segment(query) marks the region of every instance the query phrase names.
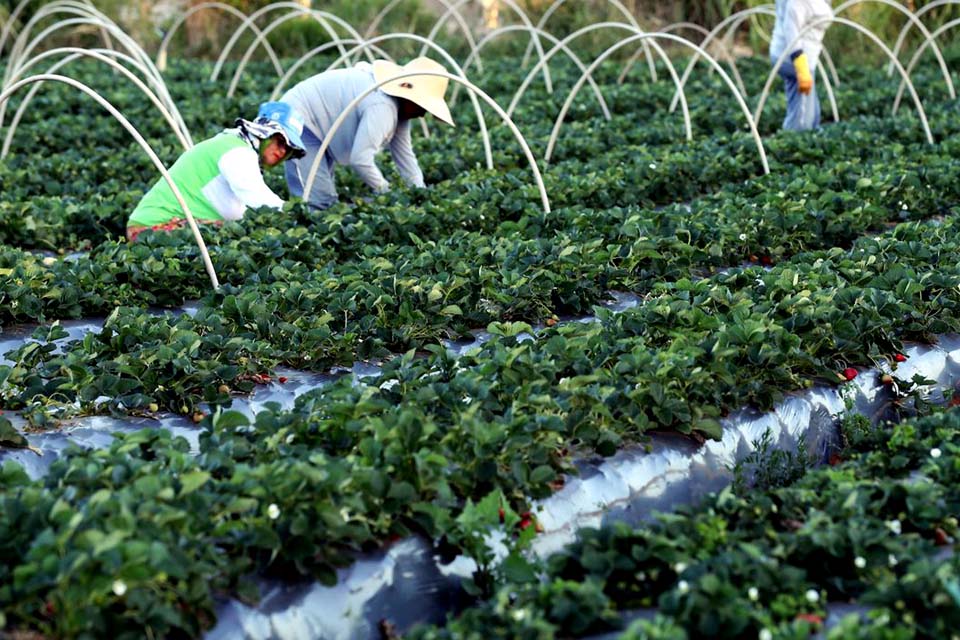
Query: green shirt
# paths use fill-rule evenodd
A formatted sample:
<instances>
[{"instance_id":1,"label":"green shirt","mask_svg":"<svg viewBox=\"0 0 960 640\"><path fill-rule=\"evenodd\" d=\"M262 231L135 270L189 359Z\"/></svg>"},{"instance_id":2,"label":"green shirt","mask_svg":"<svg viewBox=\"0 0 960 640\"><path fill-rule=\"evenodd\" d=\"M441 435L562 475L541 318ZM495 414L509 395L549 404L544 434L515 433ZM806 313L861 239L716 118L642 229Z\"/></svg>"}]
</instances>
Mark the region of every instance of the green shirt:
<instances>
[{"instance_id":1,"label":"green shirt","mask_svg":"<svg viewBox=\"0 0 960 640\"><path fill-rule=\"evenodd\" d=\"M177 186L195 219L206 222L239 219L247 207L264 206L282 207L282 200L265 185L259 165L259 154L234 131L228 130L198 144L183 154L168 171ZM128 226L153 226L165 224L176 218L185 219L185 215L167 181L162 176L143 197L129 219Z\"/></svg>"}]
</instances>

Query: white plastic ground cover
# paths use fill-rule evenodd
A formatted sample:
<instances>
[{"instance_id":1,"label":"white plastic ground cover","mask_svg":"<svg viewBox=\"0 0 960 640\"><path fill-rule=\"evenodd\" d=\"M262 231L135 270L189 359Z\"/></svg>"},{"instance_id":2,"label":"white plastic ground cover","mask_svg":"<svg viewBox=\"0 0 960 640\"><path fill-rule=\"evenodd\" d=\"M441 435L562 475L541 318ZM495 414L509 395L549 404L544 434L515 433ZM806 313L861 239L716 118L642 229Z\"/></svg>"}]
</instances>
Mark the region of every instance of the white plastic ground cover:
<instances>
[{"instance_id":1,"label":"white plastic ground cover","mask_svg":"<svg viewBox=\"0 0 960 640\"><path fill-rule=\"evenodd\" d=\"M639 447L627 448L608 458L579 460L580 477L570 478L563 489L534 507L544 531L534 542L534 552L544 557L573 541L579 529L619 520L634 524L650 519L655 511L669 511L728 485L732 477L729 468L754 450L753 444L769 430L777 447L795 451L802 437L808 450L824 462L837 438L836 417L850 401L855 410L876 420L882 418L889 405L888 393L878 380L878 370L865 371L842 389L818 388L788 397L774 411L763 414L744 410L725 418L723 440L699 446L678 435L652 434L650 453ZM459 583L475 569L471 560L462 557L443 565L426 542L411 537L378 552L358 557L353 565L338 572L338 584L329 588L313 581L295 584L260 581L262 600L255 608L230 599L219 606L217 626L207 634L207 638L349 639L380 638L379 621L388 620L402 632L417 622L437 622L467 601ZM0 462L9 458L23 463L32 477L40 477L69 442L96 447L109 446L112 432L157 426L185 436L197 451L199 430L184 417L170 416L157 421L144 418L122 420L102 417L81 418L60 431L28 435L31 444L41 450L42 456L23 450L0 450ZM937 346L913 346L905 351L909 358L897 368L896 377L909 381L916 373L937 383L931 387L931 401L942 400L942 389L953 389L960 381L960 336L945 336ZM269 402L291 409L296 397L349 371L357 380L379 373L375 365L360 363L349 369L336 368L326 375L285 369L275 372L288 380L283 384L276 382L259 387L249 398L236 398L232 407L252 416ZM480 331L470 344L449 344L451 351L460 355L490 339L490 335ZM637 298L620 293L608 307L618 311L636 305ZM100 328L98 323L64 323L74 335ZM0 348L12 341L23 342L23 336L0 335Z\"/></svg>"}]
</instances>

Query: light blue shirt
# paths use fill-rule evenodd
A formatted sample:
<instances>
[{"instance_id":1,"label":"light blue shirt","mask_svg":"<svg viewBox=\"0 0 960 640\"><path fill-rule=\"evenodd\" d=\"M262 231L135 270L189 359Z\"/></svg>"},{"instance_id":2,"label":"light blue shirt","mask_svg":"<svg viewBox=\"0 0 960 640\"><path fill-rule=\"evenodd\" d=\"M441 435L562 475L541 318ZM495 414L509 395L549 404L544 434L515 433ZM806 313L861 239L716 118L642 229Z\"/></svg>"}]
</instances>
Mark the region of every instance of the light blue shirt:
<instances>
[{"instance_id":1,"label":"light blue shirt","mask_svg":"<svg viewBox=\"0 0 960 640\"><path fill-rule=\"evenodd\" d=\"M423 175L413 151L409 120L400 121L397 100L378 89L365 97L349 115L336 133L327 151L335 163L350 166L372 190L379 192L389 189L389 184L376 164L375 156L379 151L388 146L401 177L411 186L424 187ZM290 104L305 117L305 126L320 140L325 139L334 122L354 99L375 84L371 64L361 63L350 69L340 69L321 73L299 83L285 93L281 100Z\"/></svg>"}]
</instances>

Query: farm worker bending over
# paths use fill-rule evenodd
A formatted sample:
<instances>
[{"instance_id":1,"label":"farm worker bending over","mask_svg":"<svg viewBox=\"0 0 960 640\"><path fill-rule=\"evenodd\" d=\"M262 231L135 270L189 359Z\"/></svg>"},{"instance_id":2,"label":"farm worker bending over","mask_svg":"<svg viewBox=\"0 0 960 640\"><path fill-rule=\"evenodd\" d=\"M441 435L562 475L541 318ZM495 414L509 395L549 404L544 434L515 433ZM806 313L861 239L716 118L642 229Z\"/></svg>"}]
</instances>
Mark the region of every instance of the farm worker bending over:
<instances>
[{"instance_id":1,"label":"farm worker bending over","mask_svg":"<svg viewBox=\"0 0 960 640\"><path fill-rule=\"evenodd\" d=\"M403 78L385 84L362 99L336 132L321 160L309 197L305 198L312 206L322 209L330 206L338 200L334 177L334 164L349 165L374 192L385 192L390 186L375 162L375 155L387 145L401 176L409 186L424 187L425 183L411 143L411 120L428 113L453 126L452 117L443 97L449 81L446 77L424 75ZM384 60L358 64L352 68L327 71L300 82L284 94L281 98L306 116L303 136L306 152L304 157L286 163L285 172L291 196L303 197L303 188L321 145L335 121L353 100L378 83L395 76L414 71L446 71L441 64L421 56L402 67Z\"/></svg>"},{"instance_id":2,"label":"farm worker bending over","mask_svg":"<svg viewBox=\"0 0 960 640\"><path fill-rule=\"evenodd\" d=\"M290 157L302 156L305 152L301 134L303 128L302 119L288 103L269 102L261 105L257 118L253 122L238 118L235 128L226 130L186 151L168 171L197 222L221 223L225 220L240 220L247 208L267 207L280 208L284 202L264 182L262 166L275 166ZM144 229L171 230L187 224L183 212L167 181L161 177L141 200L128 221L127 238L132 242Z\"/></svg>"},{"instance_id":3,"label":"farm worker bending over","mask_svg":"<svg viewBox=\"0 0 960 640\"><path fill-rule=\"evenodd\" d=\"M774 65L788 47L792 47L786 59L777 71L784 80L787 102L787 110L783 128L793 130L806 130L818 128L820 121L820 106L814 79L815 70L822 47L822 42L828 23L823 23L804 31L807 26L833 16L829 0L775 0L775 24L770 47L770 59ZM802 38L797 39L803 31Z\"/></svg>"}]
</instances>

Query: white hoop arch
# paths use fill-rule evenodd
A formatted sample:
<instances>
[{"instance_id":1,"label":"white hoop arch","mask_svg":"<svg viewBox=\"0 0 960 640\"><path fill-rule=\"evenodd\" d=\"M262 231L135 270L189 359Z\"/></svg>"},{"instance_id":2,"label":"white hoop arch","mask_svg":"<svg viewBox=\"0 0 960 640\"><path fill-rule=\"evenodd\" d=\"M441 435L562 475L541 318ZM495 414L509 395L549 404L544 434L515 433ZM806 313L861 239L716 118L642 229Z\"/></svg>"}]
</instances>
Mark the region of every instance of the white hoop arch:
<instances>
[{"instance_id":1,"label":"white hoop arch","mask_svg":"<svg viewBox=\"0 0 960 640\"><path fill-rule=\"evenodd\" d=\"M531 28L531 39L542 61L544 53L542 46L532 23L527 15L514 0L497 0L505 4L517 14L523 24ZM455 4L450 6L444 14L437 20L427 36L428 40L433 41L453 10L457 12L458 8L473 0L458 0ZM547 67L544 67L543 77L546 89L548 93L552 94L553 90L552 81ZM425 55L426 51L426 45L421 51L420 55Z\"/></svg>"},{"instance_id":2,"label":"white hoop arch","mask_svg":"<svg viewBox=\"0 0 960 640\"><path fill-rule=\"evenodd\" d=\"M559 51L562 46L566 46L570 42L583 35L599 29L622 29L634 35L646 33L625 23L617 22L602 22L583 27L565 37L545 54L541 60L530 70L518 89L515 93L507 110L508 115L512 115L519 101L532 82L534 76L541 66L546 66L550 59ZM675 79L675 83L679 92L681 86L676 83L676 73L672 63L655 40L651 40L649 44L656 50L665 64L671 71L671 78ZM687 130L690 131L688 113L685 119L687 123ZM682 99L686 114L686 99L685 94Z\"/></svg>"},{"instance_id":3,"label":"white hoop arch","mask_svg":"<svg viewBox=\"0 0 960 640\"><path fill-rule=\"evenodd\" d=\"M298 3L286 1L282 2L276 2L265 6L249 15L231 36L217 60L210 77L210 81L216 81L230 52L245 30L261 16L272 11L287 9L294 13L312 16L324 29L334 43L339 41L339 36L330 25L327 18L345 27L349 34L359 40L359 34L339 18L328 13L307 8Z\"/></svg>"},{"instance_id":4,"label":"white hoop arch","mask_svg":"<svg viewBox=\"0 0 960 640\"><path fill-rule=\"evenodd\" d=\"M729 40L742 23L752 17L760 15L775 16L773 5L763 5L735 13L720 22L701 43L701 47L705 49L723 30L727 29L726 34L721 39L722 43ZM823 70L823 62L818 60L818 66L821 70L821 77L824 81L825 87L830 98L835 120L839 120L834 94L828 78ZM695 53L691 58L681 78L681 86L685 87L694 67L699 59L699 54ZM671 114L676 109L680 93L676 93L671 101L670 109ZM822 56L823 60L829 60L829 53L825 46L822 50ZM745 96L747 92L745 86L741 83L740 88ZM835 77L832 84L838 84L839 80ZM629 65L625 65L625 70L629 69Z\"/></svg>"},{"instance_id":5,"label":"white hoop arch","mask_svg":"<svg viewBox=\"0 0 960 640\"><path fill-rule=\"evenodd\" d=\"M410 77L421 76L433 76L446 78L450 81L464 84L471 92L480 96L500 117L514 135L521 147L534 175L535 182L541 197L541 203L545 213L551 213L550 204L539 168L527 142L513 121L491 97L478 87L466 79L447 72L433 71L416 71L397 75L375 84L354 99L333 123L322 144L310 169L303 191L309 197L317 171L328 147L334 136L348 116L359 104L365 97L389 82Z\"/></svg>"},{"instance_id":6,"label":"white hoop arch","mask_svg":"<svg viewBox=\"0 0 960 640\"><path fill-rule=\"evenodd\" d=\"M913 70L928 46L937 38L945 32L960 25L960 18L948 22L936 29L926 41L915 51L906 69L907 76L911 78ZM905 83L901 80L893 107L893 113L895 116L899 109L905 87Z\"/></svg>"},{"instance_id":7,"label":"white hoop arch","mask_svg":"<svg viewBox=\"0 0 960 640\"><path fill-rule=\"evenodd\" d=\"M639 24L631 12L618 0L605 0L608 6L612 5L615 8L626 18L627 22L639 32L646 32ZM546 24L550 17L568 0L554 0L541 17L536 26L540 30L546 31ZM651 75L651 79L655 82L658 78L654 61L650 52L646 40L642 43L642 53L646 56ZM521 65L525 69L529 61L532 42L526 49ZM639 57L640 52L636 53Z\"/></svg>"},{"instance_id":8,"label":"white hoop arch","mask_svg":"<svg viewBox=\"0 0 960 640\"><path fill-rule=\"evenodd\" d=\"M522 31L527 31L531 28L524 25L509 25L492 31L486 34L477 45L475 51L470 53L463 65L464 72L474 60L479 60L479 54L483 47L494 39L508 33ZM588 80L606 119L610 121L611 115L608 106L598 86L591 75ZM566 46L561 44L563 52L571 59L581 72L585 72L587 66ZM554 36L546 31L538 30L540 36L546 39L553 45L557 45L561 42ZM450 101L451 106L456 105L460 84L454 88Z\"/></svg>"},{"instance_id":9,"label":"white hoop arch","mask_svg":"<svg viewBox=\"0 0 960 640\"><path fill-rule=\"evenodd\" d=\"M157 108L170 126L185 151L194 146L188 132L182 131L176 119L153 91L139 78L125 67L114 60L111 56L127 58L123 54L110 50L91 50L69 47L47 51L31 60L30 64L40 61L42 57L50 57L67 54L64 58L56 62L43 73L53 74L66 65L75 60L86 57L101 61L119 72L132 82ZM10 124L0 154L0 161L7 157L16 130L31 100L43 84L38 82L32 86L20 103ZM24 65L11 80L15 80L27 70L29 65Z\"/></svg>"},{"instance_id":10,"label":"white hoop arch","mask_svg":"<svg viewBox=\"0 0 960 640\"><path fill-rule=\"evenodd\" d=\"M271 101L278 100L281 95L283 90L297 71L314 57L336 46L338 43L330 42L326 42L304 54L299 58L284 72L282 76L275 85L270 97ZM395 61L387 52L375 45L371 45L367 42L368 47L374 50L377 54L383 58L391 61ZM340 42L347 45L358 45L366 43L366 41L359 41L352 39L342 39Z\"/></svg>"},{"instance_id":11,"label":"white hoop arch","mask_svg":"<svg viewBox=\"0 0 960 640\"><path fill-rule=\"evenodd\" d=\"M588 70L592 72L601 63L618 49L624 46L646 39L656 40L661 39L672 41L696 51L706 59L720 75L731 91L742 109L750 127L765 174L770 172L765 150L755 122L743 97L739 92L733 82L716 60L697 45L681 37L672 34L654 33L640 33L629 37L610 47L592 62ZM568 96L556 120L548 145L547 151L543 162L548 163L567 112L580 89L584 83L586 75L582 75ZM680 82L672 65L668 65L676 83ZM684 110L686 105L684 101Z\"/></svg>"},{"instance_id":12,"label":"white hoop arch","mask_svg":"<svg viewBox=\"0 0 960 640\"><path fill-rule=\"evenodd\" d=\"M140 45L106 16L87 4L70 0L62 0L43 7L33 18L43 18L60 12L78 17L62 20L46 28L25 47L24 42L29 34L29 29L25 28L13 44L4 77L5 82L23 61L28 58L27 54L50 34L61 28L75 25L86 24L98 27L106 40L109 34L113 34L131 56L140 62L139 66L162 83L162 76ZM112 43L108 43L108 48L113 48Z\"/></svg>"},{"instance_id":13,"label":"white hoop arch","mask_svg":"<svg viewBox=\"0 0 960 640\"><path fill-rule=\"evenodd\" d=\"M437 52L450 66L454 68L461 79L466 80L466 76L460 66L452 56L438 44L418 35L406 33L400 34L387 34L373 38L356 46L329 65L326 70L334 69L349 58L352 54L361 49L367 49L372 45L389 40L405 39L423 43L425 48L430 48ZM477 118L484 149L487 168L493 170L492 149L488 131L482 111L474 93L471 90L470 97ZM327 138L331 137L332 133L328 131ZM424 73L420 75L428 75Z\"/></svg>"},{"instance_id":14,"label":"white hoop arch","mask_svg":"<svg viewBox=\"0 0 960 640\"><path fill-rule=\"evenodd\" d=\"M193 15L203 10L219 10L230 14L242 21L248 16L234 6L220 2L202 2L202 3L194 5L178 16L164 35L155 58L155 65L162 71L166 70L167 50L175 32ZM264 42L264 47L270 60L278 74L282 74L282 66L273 48L268 42ZM259 35L260 29L253 23L250 27L255 34Z\"/></svg>"},{"instance_id":15,"label":"white hoop arch","mask_svg":"<svg viewBox=\"0 0 960 640\"><path fill-rule=\"evenodd\" d=\"M728 42L732 40L732 36L743 22L753 17L760 15L775 16L775 11L771 5L763 5L741 13L736 18L727 28L726 34L718 40L724 44L739 87L743 96L747 96L746 88L738 71L733 57L730 53ZM825 70L823 62L831 59L825 46L822 50L822 60L818 60L817 67L820 71L820 75L830 106L834 121L839 121L839 112L834 90L832 85L837 84L837 80L831 81ZM684 78L688 79L687 71L692 72L692 66L697 60L700 54L695 54L685 72ZM671 102L670 109L671 113L675 111L679 98L679 94L675 94ZM703 48L711 37L715 37L716 33L711 32L713 36L709 35L701 44ZM681 80L685 85L685 81Z\"/></svg>"},{"instance_id":16,"label":"white hoop arch","mask_svg":"<svg viewBox=\"0 0 960 640\"><path fill-rule=\"evenodd\" d=\"M858 5L869 3L879 3L901 12L907 17L908 21L912 23L920 30L922 35L930 42L931 36L930 32L914 12L893 0L848 0L834 9L834 15L837 16L844 11ZM948 92L951 99L956 99L957 96L951 75L938 45L933 40L932 44L933 50L941 69L948 88ZM891 60L897 60L896 55L891 51Z\"/></svg>"},{"instance_id":17,"label":"white hoop arch","mask_svg":"<svg viewBox=\"0 0 960 640\"><path fill-rule=\"evenodd\" d=\"M709 30L698 24L690 22L675 22L657 30L658 33L671 33L682 30L688 30L693 31L705 37L709 36Z\"/></svg>"},{"instance_id":18,"label":"white hoop arch","mask_svg":"<svg viewBox=\"0 0 960 640\"><path fill-rule=\"evenodd\" d=\"M436 0L448 10L453 10L453 16L465 38L472 52L477 46L473 33L459 10L453 7L449 0ZM380 23L402 0L391 0L378 13L367 27L364 33L364 39L369 39L378 27ZM482 72L482 61L478 61L478 67Z\"/></svg>"},{"instance_id":19,"label":"white hoop arch","mask_svg":"<svg viewBox=\"0 0 960 640\"><path fill-rule=\"evenodd\" d=\"M908 18L908 23L918 27L927 42L931 42L931 34L924 24L914 12L893 0L848 0L836 8L834 12L836 15L854 6L871 2L883 4L903 13ZM932 42L933 50L939 64L949 91L950 99L956 99L956 93L952 78L941 51L936 42ZM891 52L891 61L898 59L896 53Z\"/></svg>"},{"instance_id":20,"label":"white hoop arch","mask_svg":"<svg viewBox=\"0 0 960 640\"><path fill-rule=\"evenodd\" d=\"M960 0L936 0L920 7L913 14L920 20L923 15L936 8L951 5L960 4ZM913 21L907 21L901 30L896 41L892 51L895 57L899 59L900 50L904 45L907 34L912 26L914 26ZM888 75L892 75L894 68L892 63L888 65ZM2 51L2 46L0 46L0 51Z\"/></svg>"},{"instance_id":21,"label":"white hoop arch","mask_svg":"<svg viewBox=\"0 0 960 640\"><path fill-rule=\"evenodd\" d=\"M780 66L806 33L808 31L823 25L840 24L851 28L865 35L879 47L891 60L895 61L896 67L902 78L907 84L914 102L929 144L935 144L922 103L907 73L898 60L893 56L892 52L882 41L879 37L867 28L849 19L834 17L820 19L805 26L790 44L785 49L777 61L768 77L755 112L755 120L759 122L763 108L768 97L775 77Z\"/></svg>"},{"instance_id":22,"label":"white hoop arch","mask_svg":"<svg viewBox=\"0 0 960 640\"><path fill-rule=\"evenodd\" d=\"M9 14L0 32L0 54L2 54L5 45L10 35L10 32L14 30L13 26L22 11L33 0L21 0ZM91 9L94 6L87 0L81 0L82 3L88 5Z\"/></svg>"},{"instance_id":23,"label":"white hoop arch","mask_svg":"<svg viewBox=\"0 0 960 640\"><path fill-rule=\"evenodd\" d=\"M146 74L155 78L157 82L156 86L168 105L174 104L161 75L143 49L115 24L92 14L81 17L62 20L46 28L25 47L21 48L18 60L10 59L4 75L3 86L7 86L10 80L22 66L26 65L30 59L28 54L51 33L59 29L78 24L89 24L94 25L114 34L119 42L127 49L131 57L138 60L138 68ZM189 131L179 112L175 108L170 110L180 122L182 130ZM5 111L0 104L0 114ZM28 32L24 31L21 37Z\"/></svg>"},{"instance_id":24,"label":"white hoop arch","mask_svg":"<svg viewBox=\"0 0 960 640\"><path fill-rule=\"evenodd\" d=\"M196 222L180 191L167 170L154 151L140 133L113 105L94 90L83 83L71 78L54 74L42 74L23 79L6 88L0 95L0 103L6 102L16 91L25 86L39 82L51 81L64 83L83 92L92 98L112 115L124 127L147 154L171 189L187 220L199 248L204 265L214 290L219 289L219 282L206 246Z\"/></svg>"},{"instance_id":25,"label":"white hoop arch","mask_svg":"<svg viewBox=\"0 0 960 640\"><path fill-rule=\"evenodd\" d=\"M245 51L234 74L228 89L227 97L232 98L244 70L257 46L262 42L267 43L266 36L276 28L290 20L305 15L306 11L292 11L277 18L267 25ZM328 43L338 47L343 55L344 51L343 45L351 43L361 43L365 41L358 34L356 38L344 39L337 37L336 41ZM282 67L277 76L283 76ZM317 51L316 47L310 53Z\"/></svg>"}]
</instances>

